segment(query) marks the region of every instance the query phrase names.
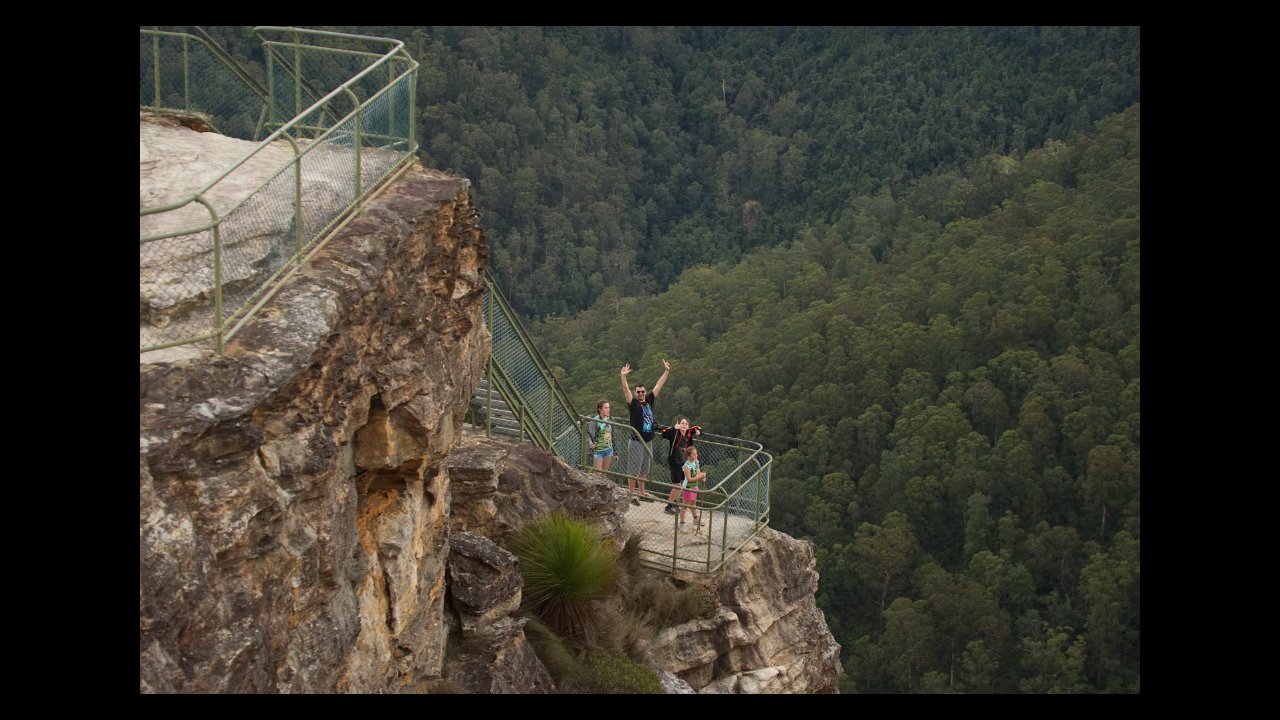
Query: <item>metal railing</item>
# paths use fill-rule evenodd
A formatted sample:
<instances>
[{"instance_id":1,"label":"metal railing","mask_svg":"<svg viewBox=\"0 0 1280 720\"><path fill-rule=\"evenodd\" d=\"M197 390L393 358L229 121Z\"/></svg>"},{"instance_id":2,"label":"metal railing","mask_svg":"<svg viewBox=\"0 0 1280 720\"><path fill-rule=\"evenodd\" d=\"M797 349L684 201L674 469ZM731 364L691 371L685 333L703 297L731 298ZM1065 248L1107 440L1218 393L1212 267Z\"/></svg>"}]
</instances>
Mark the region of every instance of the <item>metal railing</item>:
<instances>
[{"instance_id":1,"label":"metal railing","mask_svg":"<svg viewBox=\"0 0 1280 720\"><path fill-rule=\"evenodd\" d=\"M661 501L645 503L630 512L638 514L634 524L642 529L641 559L652 565L670 569L706 573L716 572L748 541L769 524L769 484L772 458L759 443L705 432L696 438L700 467L708 474L695 503L687 504L677 495L676 507L686 506L690 524L682 526L678 514L668 516L661 511L672 490L678 487L668 469L669 442L656 434L653 443L645 443L626 419L609 418L601 420L581 415L580 422L578 469L604 474L622 487L627 487L632 477L625 472L633 448L642 447L650 457L650 470L645 481L646 494ZM611 429L616 457L607 471L597 470L592 465L593 453L589 445L588 424L603 423ZM695 510L700 521L694 524L692 517Z\"/></svg>"},{"instance_id":2,"label":"metal railing","mask_svg":"<svg viewBox=\"0 0 1280 720\"><path fill-rule=\"evenodd\" d=\"M140 30L140 108L154 113L186 115L200 118L214 131L226 136L246 140L257 140L262 137L268 106L266 89L198 28L199 36L184 32L162 31L157 28Z\"/></svg>"},{"instance_id":3,"label":"metal railing","mask_svg":"<svg viewBox=\"0 0 1280 720\"><path fill-rule=\"evenodd\" d=\"M253 30L265 48L267 81L265 88L209 41L186 33L141 29L140 108L145 112L196 115L237 138L266 136L213 178L197 178L198 188L140 208L140 352L211 339L219 350L305 259L391 176L407 167L417 151L415 93L418 66L398 40L294 28L260 27Z\"/></svg>"},{"instance_id":4,"label":"metal railing","mask_svg":"<svg viewBox=\"0 0 1280 720\"><path fill-rule=\"evenodd\" d=\"M492 351L486 368L491 391L497 390L520 420L521 433L529 435L533 443L570 461L578 457L579 447L577 428L579 415L557 381L493 279L486 269L485 278L486 290L484 304L486 322L492 337ZM485 412L486 417L492 417L491 405Z\"/></svg>"},{"instance_id":5,"label":"metal railing","mask_svg":"<svg viewBox=\"0 0 1280 720\"><path fill-rule=\"evenodd\" d=\"M689 511L697 509L702 524L681 527L678 516L662 513L663 503L673 487L666 459L666 441L659 438L647 444L626 420L605 419L612 431L616 456L605 476L625 488L633 478L625 473L632 445L627 440L633 437L650 457L650 471L645 481L649 499L638 508L629 506L628 523L642 535L641 557L646 563L676 572L715 573L753 537L767 527L769 519L769 484L772 458L758 443L704 432L697 440L702 468L708 472L708 481ZM486 271L485 317L492 336L492 351L486 368L487 392L473 400L469 413L491 433L495 396L501 397L519 424L519 437L543 448L584 471L593 472L587 430L588 417L577 413L490 274Z\"/></svg>"}]
</instances>

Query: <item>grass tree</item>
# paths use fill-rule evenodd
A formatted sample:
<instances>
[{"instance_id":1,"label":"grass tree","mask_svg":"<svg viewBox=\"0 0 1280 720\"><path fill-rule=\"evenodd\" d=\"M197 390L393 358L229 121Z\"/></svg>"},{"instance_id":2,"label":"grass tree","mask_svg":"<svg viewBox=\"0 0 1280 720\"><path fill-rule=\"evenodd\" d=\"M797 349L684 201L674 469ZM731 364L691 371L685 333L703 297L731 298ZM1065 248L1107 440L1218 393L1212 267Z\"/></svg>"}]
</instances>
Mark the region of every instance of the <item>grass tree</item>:
<instances>
[{"instance_id":1,"label":"grass tree","mask_svg":"<svg viewBox=\"0 0 1280 720\"><path fill-rule=\"evenodd\" d=\"M557 512L527 523L516 536L512 549L519 558L524 582L523 605L557 634L573 642L585 645L594 644L600 624L596 611L596 601L608 595L613 589L618 577L618 551L612 542L602 537L584 521Z\"/></svg>"}]
</instances>

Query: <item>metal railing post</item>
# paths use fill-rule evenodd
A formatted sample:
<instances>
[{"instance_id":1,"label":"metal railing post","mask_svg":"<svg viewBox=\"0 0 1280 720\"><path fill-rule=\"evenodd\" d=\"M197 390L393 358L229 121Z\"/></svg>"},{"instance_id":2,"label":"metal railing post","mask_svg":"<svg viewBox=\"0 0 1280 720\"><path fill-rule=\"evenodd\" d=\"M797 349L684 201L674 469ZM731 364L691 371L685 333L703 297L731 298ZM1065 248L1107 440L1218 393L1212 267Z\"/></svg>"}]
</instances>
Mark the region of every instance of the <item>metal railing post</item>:
<instances>
[{"instance_id":1,"label":"metal railing post","mask_svg":"<svg viewBox=\"0 0 1280 720\"><path fill-rule=\"evenodd\" d=\"M487 392L486 423L486 436L492 437L492 406L494 382L493 363L493 347L486 363ZM484 301L486 305L485 309L487 313L487 326L490 330L492 341L493 311L492 290L486 290Z\"/></svg>"},{"instance_id":2,"label":"metal railing post","mask_svg":"<svg viewBox=\"0 0 1280 720\"><path fill-rule=\"evenodd\" d=\"M294 61L293 65L294 75L295 108L293 114L294 118L300 116L302 112L301 98L302 94L301 61L301 56L300 39L296 31L292 33L294 53Z\"/></svg>"},{"instance_id":3,"label":"metal railing post","mask_svg":"<svg viewBox=\"0 0 1280 720\"><path fill-rule=\"evenodd\" d=\"M388 114L388 124L387 135L394 138L395 118L395 110L396 104L393 93L393 97L388 102L389 109ZM388 63L388 79L387 83L389 87L394 84L395 76L394 63Z\"/></svg>"},{"instance_id":4,"label":"metal railing post","mask_svg":"<svg viewBox=\"0 0 1280 720\"><path fill-rule=\"evenodd\" d=\"M222 275L221 256L221 222L213 226L214 272L214 311L216 338L216 349L219 354L223 353L224 345L223 291L221 279Z\"/></svg>"},{"instance_id":5,"label":"metal railing post","mask_svg":"<svg viewBox=\"0 0 1280 720\"><path fill-rule=\"evenodd\" d=\"M408 151L412 152L417 145L416 140L416 76L417 72L415 68L411 74L411 80L408 85L407 90L409 97L409 112L407 120L409 144Z\"/></svg>"},{"instance_id":6,"label":"metal railing post","mask_svg":"<svg viewBox=\"0 0 1280 720\"><path fill-rule=\"evenodd\" d=\"M187 38L183 36L183 66L184 110L188 112L192 112L190 96L190 90L191 86L189 74L189 42Z\"/></svg>"},{"instance_id":7,"label":"metal railing post","mask_svg":"<svg viewBox=\"0 0 1280 720\"><path fill-rule=\"evenodd\" d=\"M728 528L730 517L729 509L726 509L724 521L722 525L721 554L719 562L722 566L725 561L728 547ZM728 495L724 504L728 505Z\"/></svg>"},{"instance_id":8,"label":"metal railing post","mask_svg":"<svg viewBox=\"0 0 1280 720\"><path fill-rule=\"evenodd\" d=\"M760 481L759 474L756 474L756 477L752 484L755 486L755 514L754 523L759 526L760 522Z\"/></svg>"},{"instance_id":9,"label":"metal railing post","mask_svg":"<svg viewBox=\"0 0 1280 720\"><path fill-rule=\"evenodd\" d=\"M362 139L361 139L364 109L362 104L356 113L355 122L354 148L355 152L355 192L356 196L360 196L362 183L361 170L361 151Z\"/></svg>"},{"instance_id":10,"label":"metal railing post","mask_svg":"<svg viewBox=\"0 0 1280 720\"><path fill-rule=\"evenodd\" d=\"M160 95L161 91L160 74L161 70L159 46L159 35L157 34L152 36L153 61L153 84L154 92L152 105L157 109L162 107L161 97ZM154 26L155 31L159 33L159 26Z\"/></svg>"},{"instance_id":11,"label":"metal railing post","mask_svg":"<svg viewBox=\"0 0 1280 720\"><path fill-rule=\"evenodd\" d=\"M303 246L304 246L302 193L302 174L301 170L302 156L295 141L289 138L295 152L294 165L295 170L294 177L294 205L295 211L294 215L295 253L296 261L301 268Z\"/></svg>"},{"instance_id":12,"label":"metal railing post","mask_svg":"<svg viewBox=\"0 0 1280 720\"><path fill-rule=\"evenodd\" d=\"M277 115L275 85L275 60L272 52L266 52L266 57L267 103L267 116L265 124L264 131L268 131L277 121Z\"/></svg>"},{"instance_id":13,"label":"metal railing post","mask_svg":"<svg viewBox=\"0 0 1280 720\"><path fill-rule=\"evenodd\" d=\"M712 522L715 514L710 514L707 519L707 536L708 540L705 566L708 573L711 568L712 546L710 540L713 530ZM696 522L701 524L701 515L707 512L707 508L699 508L699 518Z\"/></svg>"}]
</instances>

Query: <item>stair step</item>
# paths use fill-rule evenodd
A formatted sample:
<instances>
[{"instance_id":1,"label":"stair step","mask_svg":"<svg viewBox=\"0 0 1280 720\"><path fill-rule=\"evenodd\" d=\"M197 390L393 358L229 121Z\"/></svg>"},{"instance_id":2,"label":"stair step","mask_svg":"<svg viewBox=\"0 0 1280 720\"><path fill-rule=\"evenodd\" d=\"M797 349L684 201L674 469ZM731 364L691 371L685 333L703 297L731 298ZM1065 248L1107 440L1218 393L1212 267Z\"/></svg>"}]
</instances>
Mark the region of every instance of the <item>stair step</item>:
<instances>
[{"instance_id":1,"label":"stair step","mask_svg":"<svg viewBox=\"0 0 1280 720\"><path fill-rule=\"evenodd\" d=\"M518 438L524 441L526 434L521 431L519 419L517 415L502 397L495 387L490 395L490 388L487 377L482 377L473 394L470 406L482 415L487 411L489 415L489 430L492 434ZM485 423L481 421L478 427L484 427Z\"/></svg>"},{"instance_id":2,"label":"stair step","mask_svg":"<svg viewBox=\"0 0 1280 720\"><path fill-rule=\"evenodd\" d=\"M492 398L492 408L509 411L509 407L506 402L496 396ZM486 396L477 396L472 398L472 403L479 407L484 407L488 404L489 400Z\"/></svg>"}]
</instances>

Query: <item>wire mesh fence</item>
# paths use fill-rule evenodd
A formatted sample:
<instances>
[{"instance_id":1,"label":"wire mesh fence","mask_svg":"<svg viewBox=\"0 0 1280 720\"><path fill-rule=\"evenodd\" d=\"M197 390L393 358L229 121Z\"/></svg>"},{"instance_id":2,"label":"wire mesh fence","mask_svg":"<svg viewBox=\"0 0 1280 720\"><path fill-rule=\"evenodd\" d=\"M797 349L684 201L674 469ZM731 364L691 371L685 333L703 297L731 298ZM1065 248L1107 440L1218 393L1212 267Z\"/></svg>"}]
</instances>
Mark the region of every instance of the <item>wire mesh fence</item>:
<instances>
[{"instance_id":1,"label":"wire mesh fence","mask_svg":"<svg viewBox=\"0 0 1280 720\"><path fill-rule=\"evenodd\" d=\"M163 113L178 113L195 116L206 121L213 130L225 136L246 140L259 139L267 98L206 40L187 33L142 29L140 37L140 108Z\"/></svg>"},{"instance_id":2,"label":"wire mesh fence","mask_svg":"<svg viewBox=\"0 0 1280 720\"><path fill-rule=\"evenodd\" d=\"M258 144L244 143L243 158L210 178L200 178L191 191L152 202L140 210L140 349L145 351L213 337L220 344L249 317L280 279L380 182L412 158L417 148L414 138L416 65L396 41L288 28L259 28L271 59L292 54L297 64L269 61L269 93L257 97L251 86L246 92L256 98L271 134ZM210 113L212 127L222 121L213 106L194 101L205 93L199 69L214 66L191 61L192 48L204 47L215 60L222 61L202 39L175 33L143 30L143 47L152 51L141 53L140 103L144 109L168 112L168 103L183 94L182 113ZM373 42L379 52L355 51L348 47ZM285 35L289 42L265 40L272 32ZM156 51L161 41L182 50ZM169 65L183 66L181 84ZM242 71L229 76L251 85ZM330 53L343 60L324 62Z\"/></svg>"},{"instance_id":3,"label":"wire mesh fence","mask_svg":"<svg viewBox=\"0 0 1280 720\"><path fill-rule=\"evenodd\" d=\"M580 439L577 429L577 415L570 404L557 393L544 364L524 337L518 321L501 297L491 290L485 293L484 309L492 339L491 357L520 395L515 400L522 410L527 423L533 423L538 433L561 458L569 459L578 458Z\"/></svg>"},{"instance_id":4,"label":"wire mesh fence","mask_svg":"<svg viewBox=\"0 0 1280 720\"><path fill-rule=\"evenodd\" d=\"M486 273L485 316L493 341L485 393L478 393L471 403L470 416L494 432L498 429L493 413L503 412L503 424L518 424L518 432L505 427L505 433L532 440L583 471L596 473L637 494L627 507L626 527L641 537L641 557L650 564L678 571L713 573L768 524L771 457L759 443L710 433L699 434L694 443L707 479L692 503L679 496L682 458L676 463L670 462L670 442L659 434L647 444L626 418L595 418L577 414L524 330L519 319L498 290L492 277ZM594 467L594 443L609 436L613 452L601 468ZM502 411L498 410L493 395L495 390L503 395Z\"/></svg>"},{"instance_id":5,"label":"wire mesh fence","mask_svg":"<svg viewBox=\"0 0 1280 720\"><path fill-rule=\"evenodd\" d=\"M641 495L628 507L627 526L641 536L641 558L652 564L672 569L706 573L715 571L768 523L771 458L758 443L704 432L696 437L693 446L697 448L700 469L708 474L692 501L683 495L681 483L683 456L673 462L670 440L661 437L662 425L652 443L645 443L626 418L580 417L580 449L576 466L585 471L599 473L625 488L641 490L633 469L643 466L631 456L640 451L651 460ZM597 470L590 436L602 437L608 432L615 452L607 468Z\"/></svg>"}]
</instances>

